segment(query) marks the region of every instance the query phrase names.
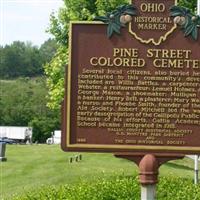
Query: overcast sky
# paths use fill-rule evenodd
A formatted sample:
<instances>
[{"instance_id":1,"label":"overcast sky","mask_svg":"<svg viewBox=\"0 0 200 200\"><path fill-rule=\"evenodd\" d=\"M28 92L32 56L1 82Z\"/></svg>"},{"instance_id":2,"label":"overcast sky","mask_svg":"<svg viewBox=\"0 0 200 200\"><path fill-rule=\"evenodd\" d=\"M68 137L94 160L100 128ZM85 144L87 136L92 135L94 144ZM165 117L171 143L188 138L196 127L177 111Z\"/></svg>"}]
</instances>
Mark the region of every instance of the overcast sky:
<instances>
[{"instance_id":1,"label":"overcast sky","mask_svg":"<svg viewBox=\"0 0 200 200\"><path fill-rule=\"evenodd\" d=\"M63 5L63 0L0 0L0 45L10 44L14 41L18 40L23 41L31 41L35 45L40 45L46 40L51 36L44 31L48 28L50 12L54 11L58 11L59 7Z\"/></svg>"}]
</instances>

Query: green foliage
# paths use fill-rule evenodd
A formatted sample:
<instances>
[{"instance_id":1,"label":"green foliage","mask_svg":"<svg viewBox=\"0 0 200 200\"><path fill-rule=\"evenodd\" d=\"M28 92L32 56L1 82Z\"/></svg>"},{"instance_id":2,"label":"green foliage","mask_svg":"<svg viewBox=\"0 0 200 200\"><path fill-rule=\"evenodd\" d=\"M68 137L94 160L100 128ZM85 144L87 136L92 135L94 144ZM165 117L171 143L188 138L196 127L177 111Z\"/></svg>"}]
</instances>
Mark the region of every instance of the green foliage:
<instances>
[{"instance_id":1,"label":"green foliage","mask_svg":"<svg viewBox=\"0 0 200 200\"><path fill-rule=\"evenodd\" d=\"M54 41L56 40L50 39L49 39L43 43L40 47L39 49L42 60L42 63L45 64L48 62L52 61L51 60L54 56L55 55L58 48L58 46L56 42Z\"/></svg>"},{"instance_id":2,"label":"green foliage","mask_svg":"<svg viewBox=\"0 0 200 200\"><path fill-rule=\"evenodd\" d=\"M58 113L50 111L46 106L46 99L47 91L45 83L45 78L39 77L41 78L36 78L32 79L28 78L21 78L14 80L0 80L1 88L0 107L1 113L0 124L7 126L27 126L29 125L33 127L33 139L40 142L44 142L51 132L59 127L59 122Z\"/></svg>"},{"instance_id":3,"label":"green foliage","mask_svg":"<svg viewBox=\"0 0 200 200\"><path fill-rule=\"evenodd\" d=\"M54 36L57 43L66 47L67 49L68 41L69 22L75 20L92 20L93 18L97 13L96 4L94 0L81 0L77 1L71 0L64 0L65 5L62 9L61 7L58 14L56 17L56 13L52 13L50 17L50 25L48 29L48 33L49 32Z\"/></svg>"},{"instance_id":4,"label":"green foliage","mask_svg":"<svg viewBox=\"0 0 200 200\"><path fill-rule=\"evenodd\" d=\"M32 79L32 80L28 78L18 78L20 79L12 80L1 80L1 94L2 92L1 99L1 109L2 113L1 120L1 125L10 125L23 126L27 125L31 118L32 114L40 115L44 112L46 112L44 95L45 97L45 87L44 80L42 79Z\"/></svg>"},{"instance_id":5,"label":"green foliage","mask_svg":"<svg viewBox=\"0 0 200 200\"><path fill-rule=\"evenodd\" d=\"M35 117L29 122L29 126L32 127L33 127L33 141L46 142L46 139L50 137L51 137L52 134L51 134L55 129L59 129L58 124L59 126L59 118L52 115L47 116L46 115L42 116Z\"/></svg>"},{"instance_id":6,"label":"green foliage","mask_svg":"<svg viewBox=\"0 0 200 200\"><path fill-rule=\"evenodd\" d=\"M55 53L57 49L57 44L56 46L55 40L49 39L41 45L41 47L34 46L29 42L26 43L18 41L13 42L11 45L7 45L4 47L0 47L0 55L1 59L0 66L0 78L8 79L13 78L20 77L31 77L44 74L43 73L43 64L50 61Z\"/></svg>"},{"instance_id":7,"label":"green foliage","mask_svg":"<svg viewBox=\"0 0 200 200\"><path fill-rule=\"evenodd\" d=\"M171 13L171 16L176 17L174 18L180 17L184 17L182 18L186 21L181 25L181 28L184 33L185 37L190 36L195 40L199 39L198 38L198 29L200 26L200 16L196 16L192 14L190 9L183 7L178 6L174 6L170 9Z\"/></svg>"},{"instance_id":8,"label":"green foliage","mask_svg":"<svg viewBox=\"0 0 200 200\"><path fill-rule=\"evenodd\" d=\"M200 199L200 186L198 185L194 185L193 181L189 179L179 178L164 177L160 179L157 190L158 196L158 200L196 200Z\"/></svg>"},{"instance_id":9,"label":"green foliage","mask_svg":"<svg viewBox=\"0 0 200 200\"><path fill-rule=\"evenodd\" d=\"M48 95L48 103L47 105L52 109L59 110L60 106L60 103L63 98L64 94L64 77L66 64L68 61L67 50L66 48L61 46L58 50L57 54L55 56L50 63L48 63L44 66L45 70L45 72L48 78L47 79Z\"/></svg>"},{"instance_id":10,"label":"green foliage","mask_svg":"<svg viewBox=\"0 0 200 200\"><path fill-rule=\"evenodd\" d=\"M56 41L59 45L59 47L55 56L49 64L45 65L45 73L47 76L47 82L49 93L49 97L48 106L52 109L58 110L59 109L64 96L64 69L68 62L68 57L67 53L68 49L68 42L69 22L76 20L89 20L89 21L93 20L95 16L103 15L106 13L111 11L122 4L128 3L128 0L109 0L111 1L103 0L82 0L78 1L70 0L64 0L64 7L60 8L59 12L56 17L56 13L52 13L50 17L50 26L48 30L54 37Z\"/></svg>"},{"instance_id":11,"label":"green foliage","mask_svg":"<svg viewBox=\"0 0 200 200\"><path fill-rule=\"evenodd\" d=\"M57 111L51 111L46 107L47 101L46 97L47 95L46 81L44 77L36 78L27 78L34 76L43 74L43 64L49 62L54 55L57 49L57 45L55 40L50 39L43 43L40 48L34 46L30 43L26 43L17 41L12 43L11 45L7 45L4 47L0 47L0 54L1 58L0 69L0 77L5 79L0 81L1 86L0 109L0 124L7 126L27 126L29 125L33 127L33 141L44 142L50 136L52 131L59 128L60 122L59 116ZM21 76L15 80L9 80L6 78L13 78Z\"/></svg>"},{"instance_id":12,"label":"green foliage","mask_svg":"<svg viewBox=\"0 0 200 200\"><path fill-rule=\"evenodd\" d=\"M1 58L0 69L0 74L1 78L12 78L22 76L34 76L42 73L42 64L40 54L38 48L34 46L33 47L31 43L26 43L26 44L23 42L18 41L14 42L10 45L6 45L6 46L1 48L0 54Z\"/></svg>"},{"instance_id":13,"label":"green foliage","mask_svg":"<svg viewBox=\"0 0 200 200\"><path fill-rule=\"evenodd\" d=\"M197 9L197 0L179 0L178 3L179 5L190 9L193 13L195 13Z\"/></svg>"},{"instance_id":14,"label":"green foliage","mask_svg":"<svg viewBox=\"0 0 200 200\"><path fill-rule=\"evenodd\" d=\"M117 177L110 180L100 179L93 184L81 183L75 186L71 186L67 185L57 188L52 186L45 187L39 190L40 191L31 192L27 194L22 197L17 197L13 199L18 200L24 200L37 199L50 200L48 199L55 200L60 200L64 199L71 200L136 200L140 199L140 188L137 177ZM157 199L164 200L192 200L190 199L196 200L200 198L200 186L194 186L190 180L177 178L172 178L162 177L158 186Z\"/></svg>"},{"instance_id":15,"label":"green foliage","mask_svg":"<svg viewBox=\"0 0 200 200\"><path fill-rule=\"evenodd\" d=\"M96 14L97 13L96 17L98 15L104 15L109 12L113 12L111 11L117 8L117 7L130 2L129 0L109 0L111 1L103 0L96 0L97 10Z\"/></svg>"},{"instance_id":16,"label":"green foliage","mask_svg":"<svg viewBox=\"0 0 200 200\"><path fill-rule=\"evenodd\" d=\"M120 17L127 15L134 16L132 15L136 15L136 7L132 6L134 5L125 4L118 7L114 10L112 12L108 12L106 15L107 16L99 16L95 17L95 20L98 20L103 22L107 24L108 24L107 33L108 38L110 38L113 34L114 33L120 34L121 31L119 30L123 27L125 27L125 23L123 23L120 21Z\"/></svg>"}]
</instances>

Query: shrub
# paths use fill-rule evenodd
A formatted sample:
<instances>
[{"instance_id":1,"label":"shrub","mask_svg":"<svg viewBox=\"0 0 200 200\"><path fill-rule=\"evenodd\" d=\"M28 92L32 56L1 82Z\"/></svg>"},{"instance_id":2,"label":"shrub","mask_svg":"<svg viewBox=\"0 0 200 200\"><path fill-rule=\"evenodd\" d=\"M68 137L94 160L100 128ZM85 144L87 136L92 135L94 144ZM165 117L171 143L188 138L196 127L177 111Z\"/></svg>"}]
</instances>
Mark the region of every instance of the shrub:
<instances>
[{"instance_id":1,"label":"shrub","mask_svg":"<svg viewBox=\"0 0 200 200\"><path fill-rule=\"evenodd\" d=\"M30 192L22 196L14 197L14 200L140 200L140 188L139 183L137 177L118 177L110 180L102 179L97 180L95 183L89 183L83 182L77 185L73 186L66 185L58 187L53 186L43 187L38 191ZM160 179L157 190L157 200L196 200L200 199L200 186L194 185L190 179L174 178L164 177Z\"/></svg>"}]
</instances>

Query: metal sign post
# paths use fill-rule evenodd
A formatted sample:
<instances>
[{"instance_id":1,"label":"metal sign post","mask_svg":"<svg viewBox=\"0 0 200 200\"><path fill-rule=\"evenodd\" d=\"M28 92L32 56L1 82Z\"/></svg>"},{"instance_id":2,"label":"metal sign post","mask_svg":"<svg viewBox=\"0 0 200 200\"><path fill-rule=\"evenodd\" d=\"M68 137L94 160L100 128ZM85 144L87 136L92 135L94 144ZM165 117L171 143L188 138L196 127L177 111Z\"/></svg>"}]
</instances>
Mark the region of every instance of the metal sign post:
<instances>
[{"instance_id":1,"label":"metal sign post","mask_svg":"<svg viewBox=\"0 0 200 200\"><path fill-rule=\"evenodd\" d=\"M155 185L151 185L143 186L142 184L141 189L141 199L144 200L155 200L156 198L156 185L154 184Z\"/></svg>"},{"instance_id":2,"label":"metal sign post","mask_svg":"<svg viewBox=\"0 0 200 200\"><path fill-rule=\"evenodd\" d=\"M159 160L155 155L151 154L146 154L142 159L139 164L140 174L141 192L141 200L155 200L156 198L156 186L158 182L158 174L159 174L158 170L160 166L159 165Z\"/></svg>"},{"instance_id":3,"label":"metal sign post","mask_svg":"<svg viewBox=\"0 0 200 200\"><path fill-rule=\"evenodd\" d=\"M194 166L195 164L194 169L194 184L198 184L198 175L199 171L198 166L198 160L199 156L197 155L195 155L194 158Z\"/></svg>"},{"instance_id":4,"label":"metal sign post","mask_svg":"<svg viewBox=\"0 0 200 200\"><path fill-rule=\"evenodd\" d=\"M156 200L156 186L158 182L159 168L161 165L171 160L181 159L184 158L184 154L163 154L155 153L157 154L133 153L116 153L115 156L119 158L127 159L134 162L138 165L139 169L139 181L141 185L141 200Z\"/></svg>"}]
</instances>

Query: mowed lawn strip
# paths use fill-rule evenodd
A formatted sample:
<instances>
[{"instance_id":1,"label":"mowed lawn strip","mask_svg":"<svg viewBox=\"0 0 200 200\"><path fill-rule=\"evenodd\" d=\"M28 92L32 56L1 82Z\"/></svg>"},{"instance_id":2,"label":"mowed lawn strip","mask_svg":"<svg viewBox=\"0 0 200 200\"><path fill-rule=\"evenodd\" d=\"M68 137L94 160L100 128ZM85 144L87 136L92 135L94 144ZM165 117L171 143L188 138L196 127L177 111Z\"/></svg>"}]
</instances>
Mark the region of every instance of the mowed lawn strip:
<instances>
[{"instance_id":1,"label":"mowed lawn strip","mask_svg":"<svg viewBox=\"0 0 200 200\"><path fill-rule=\"evenodd\" d=\"M118 176L130 176L138 174L138 168L134 163L127 160L115 158L112 154L96 153L76 153L64 152L61 150L59 145L7 145L6 154L8 161L6 162L0 163L1 189L1 194L0 198L10 197L14 194L22 194L41 187L50 185L59 186L65 184L76 184L82 182L80 181L94 182L100 177L108 179ZM191 159L185 158L183 160L171 161L164 165L160 169L160 176L170 176L187 178L192 179L193 177L193 167L194 163ZM82 155L82 161L78 162L69 163L70 156Z\"/></svg>"}]
</instances>

